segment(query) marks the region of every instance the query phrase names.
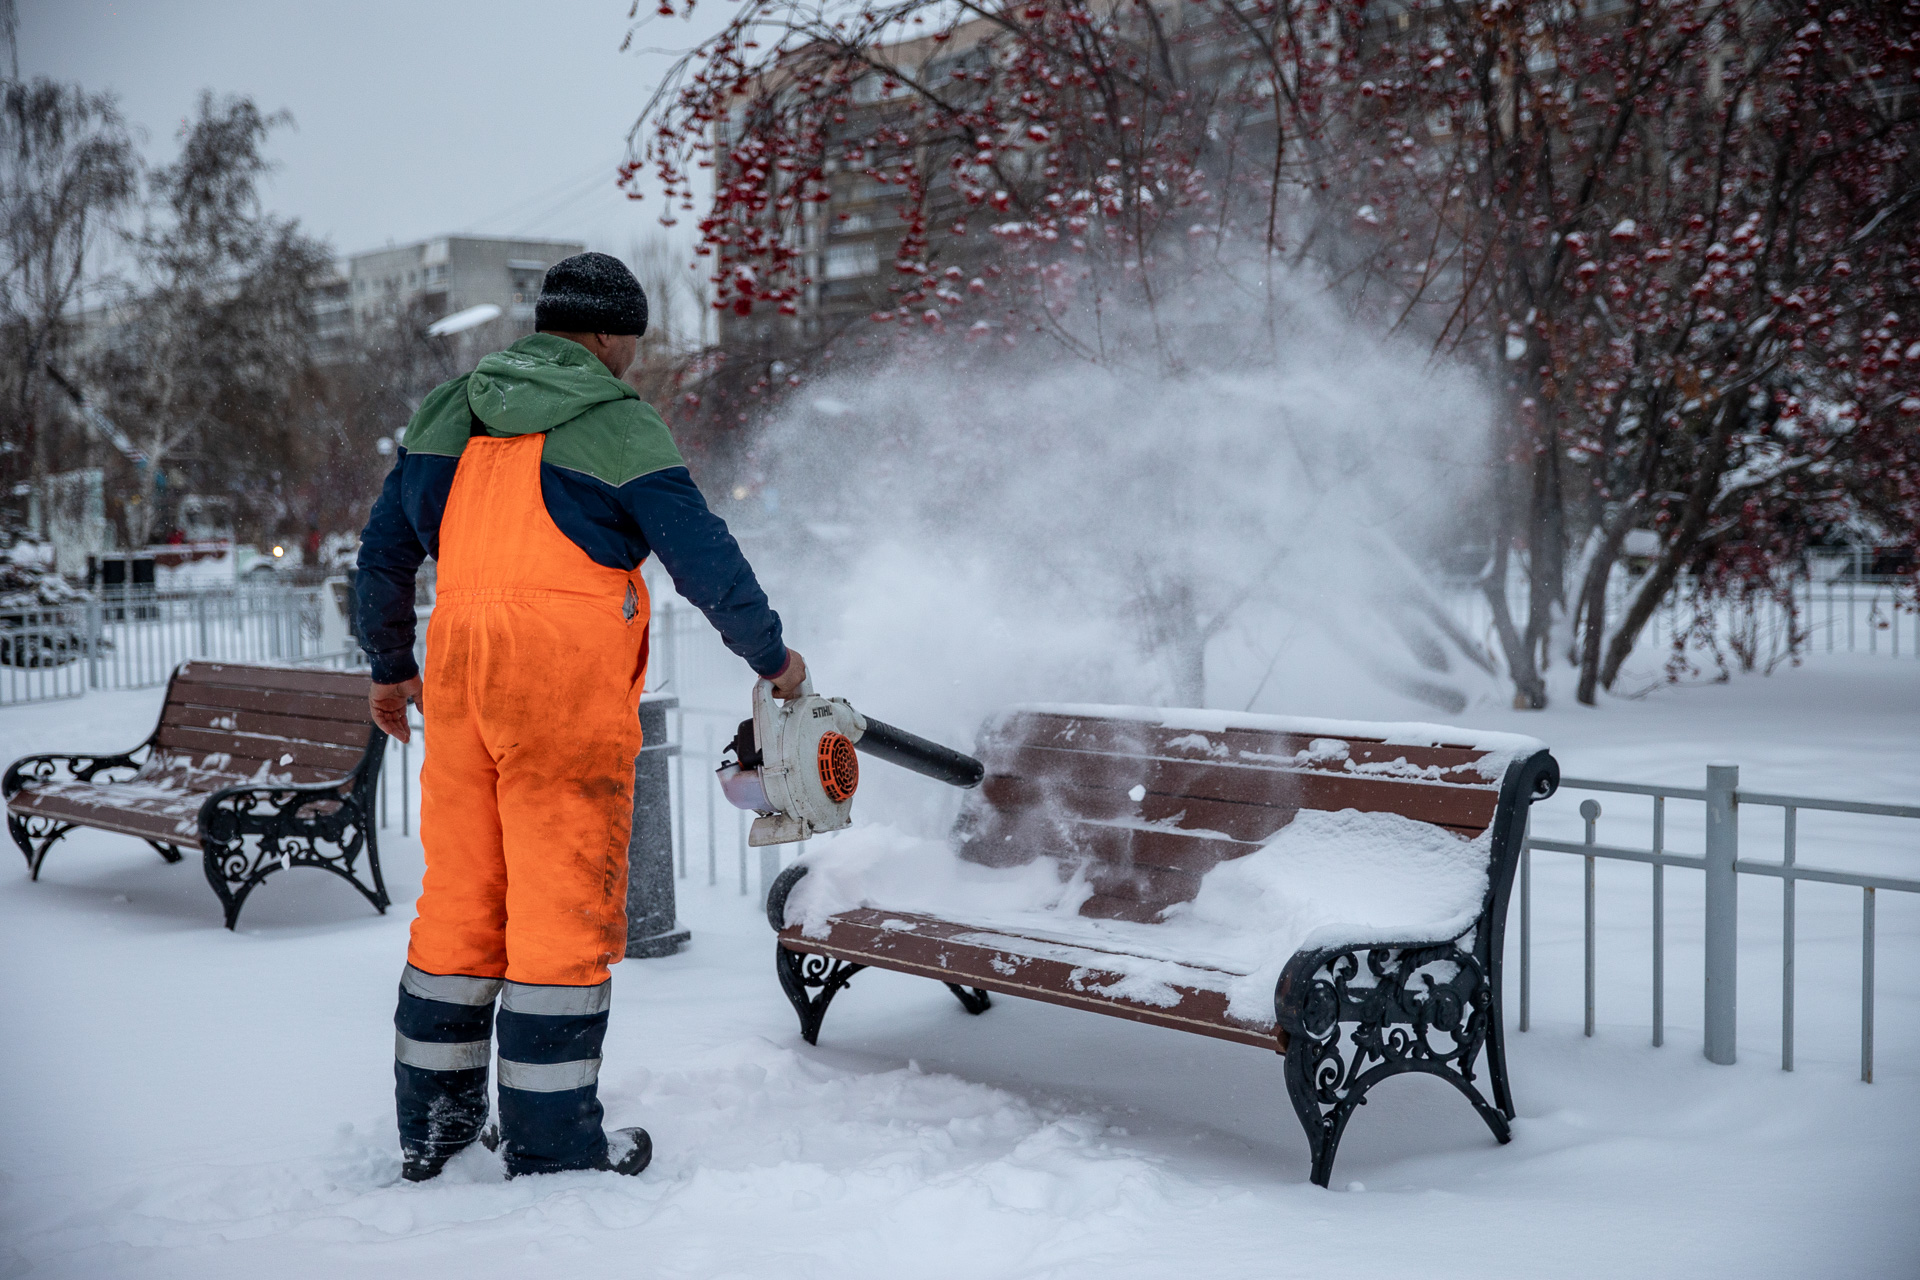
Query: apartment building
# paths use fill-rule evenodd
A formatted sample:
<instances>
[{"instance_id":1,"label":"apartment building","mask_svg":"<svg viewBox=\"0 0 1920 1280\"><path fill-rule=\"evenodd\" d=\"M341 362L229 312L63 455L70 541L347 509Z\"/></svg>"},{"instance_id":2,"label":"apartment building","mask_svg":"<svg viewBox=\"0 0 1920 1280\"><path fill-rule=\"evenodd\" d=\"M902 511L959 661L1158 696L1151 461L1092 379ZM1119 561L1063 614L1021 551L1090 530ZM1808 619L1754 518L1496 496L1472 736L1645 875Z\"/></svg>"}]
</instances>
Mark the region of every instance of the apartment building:
<instances>
[{"instance_id":1,"label":"apartment building","mask_svg":"<svg viewBox=\"0 0 1920 1280\"><path fill-rule=\"evenodd\" d=\"M363 333L413 311L435 320L488 303L500 306L503 320L517 333L532 332L535 304L545 272L554 262L582 251L583 243L462 236L449 236L352 255L347 261L344 295L354 333Z\"/></svg>"}]
</instances>

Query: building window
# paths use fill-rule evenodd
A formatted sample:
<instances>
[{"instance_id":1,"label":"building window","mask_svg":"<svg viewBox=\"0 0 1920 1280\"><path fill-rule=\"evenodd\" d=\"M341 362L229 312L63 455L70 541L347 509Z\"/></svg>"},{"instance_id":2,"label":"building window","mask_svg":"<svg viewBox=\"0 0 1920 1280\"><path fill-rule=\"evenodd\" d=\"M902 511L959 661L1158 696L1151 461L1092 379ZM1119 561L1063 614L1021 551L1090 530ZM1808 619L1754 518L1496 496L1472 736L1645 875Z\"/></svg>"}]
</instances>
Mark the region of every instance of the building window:
<instances>
[{"instance_id":1,"label":"building window","mask_svg":"<svg viewBox=\"0 0 1920 1280\"><path fill-rule=\"evenodd\" d=\"M825 274L828 281L874 275L878 270L877 250L871 241L831 246L828 251Z\"/></svg>"}]
</instances>

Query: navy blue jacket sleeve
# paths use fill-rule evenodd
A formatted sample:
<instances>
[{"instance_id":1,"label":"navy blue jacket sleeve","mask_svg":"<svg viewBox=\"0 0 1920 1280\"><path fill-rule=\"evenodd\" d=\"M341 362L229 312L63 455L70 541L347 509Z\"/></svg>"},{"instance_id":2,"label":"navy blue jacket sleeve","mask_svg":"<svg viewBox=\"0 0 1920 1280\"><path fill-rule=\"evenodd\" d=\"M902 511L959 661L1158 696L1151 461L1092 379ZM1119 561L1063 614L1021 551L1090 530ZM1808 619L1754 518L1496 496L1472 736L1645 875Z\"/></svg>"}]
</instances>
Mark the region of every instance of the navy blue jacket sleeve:
<instances>
[{"instance_id":1,"label":"navy blue jacket sleeve","mask_svg":"<svg viewBox=\"0 0 1920 1280\"><path fill-rule=\"evenodd\" d=\"M621 503L663 565L681 595L700 610L721 635L728 648L764 678L778 674L788 660L781 622L724 520L711 511L686 467L673 467L635 479L618 489Z\"/></svg>"},{"instance_id":2,"label":"navy blue jacket sleeve","mask_svg":"<svg viewBox=\"0 0 1920 1280\"><path fill-rule=\"evenodd\" d=\"M414 609L416 573L428 552L407 513L403 498L407 457L403 449L385 481L361 539L356 578L356 613L362 646L369 656L372 679L378 683L399 683L419 674L413 650L417 621Z\"/></svg>"}]
</instances>

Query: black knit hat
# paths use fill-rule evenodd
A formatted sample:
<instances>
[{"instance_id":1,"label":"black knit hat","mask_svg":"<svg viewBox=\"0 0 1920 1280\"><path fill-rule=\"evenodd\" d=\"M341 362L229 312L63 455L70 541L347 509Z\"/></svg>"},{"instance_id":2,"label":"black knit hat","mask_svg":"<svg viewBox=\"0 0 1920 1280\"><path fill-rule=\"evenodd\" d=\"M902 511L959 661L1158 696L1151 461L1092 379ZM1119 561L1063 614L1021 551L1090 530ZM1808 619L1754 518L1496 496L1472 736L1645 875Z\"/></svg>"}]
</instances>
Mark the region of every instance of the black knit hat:
<instances>
[{"instance_id":1,"label":"black knit hat","mask_svg":"<svg viewBox=\"0 0 1920 1280\"><path fill-rule=\"evenodd\" d=\"M619 258L590 250L561 260L547 270L535 310L535 325L539 331L644 335L648 321L648 304L644 291L628 267Z\"/></svg>"}]
</instances>

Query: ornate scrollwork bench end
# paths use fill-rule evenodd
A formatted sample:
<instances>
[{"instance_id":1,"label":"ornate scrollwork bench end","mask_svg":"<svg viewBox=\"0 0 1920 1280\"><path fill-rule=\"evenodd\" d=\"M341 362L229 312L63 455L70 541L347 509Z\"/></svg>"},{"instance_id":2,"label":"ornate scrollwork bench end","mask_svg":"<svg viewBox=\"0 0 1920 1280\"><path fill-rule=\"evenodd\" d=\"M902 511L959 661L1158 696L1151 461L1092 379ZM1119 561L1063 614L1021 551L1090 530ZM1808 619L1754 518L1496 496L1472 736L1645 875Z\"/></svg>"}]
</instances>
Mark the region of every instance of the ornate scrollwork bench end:
<instances>
[{"instance_id":1,"label":"ornate scrollwork bench end","mask_svg":"<svg viewBox=\"0 0 1920 1280\"><path fill-rule=\"evenodd\" d=\"M72 829L74 825L36 815L21 815L8 813L8 826L11 836L26 858L31 880L36 881L48 849Z\"/></svg>"},{"instance_id":2,"label":"ornate scrollwork bench end","mask_svg":"<svg viewBox=\"0 0 1920 1280\"><path fill-rule=\"evenodd\" d=\"M1417 1071L1447 1080L1467 1098L1501 1144L1511 1140L1508 1118L1476 1085L1474 1067L1497 1009L1488 969L1474 954L1472 930L1459 939L1437 943L1355 946L1302 951L1287 965L1276 993L1276 1018L1289 1039L1284 1069L1289 1095L1309 1142L1314 1184L1328 1186L1337 1148L1347 1123L1373 1086L1395 1075Z\"/></svg>"},{"instance_id":3,"label":"ornate scrollwork bench end","mask_svg":"<svg viewBox=\"0 0 1920 1280\"><path fill-rule=\"evenodd\" d=\"M365 757L352 775L340 782L300 785L228 787L209 796L198 811L203 864L208 883L222 903L226 927L233 930L248 894L273 872L295 866L317 867L345 879L383 915L390 904L379 862L375 826L371 819L373 792L383 756L385 735L375 728ZM363 880L358 865L364 851L367 876Z\"/></svg>"},{"instance_id":4,"label":"ornate scrollwork bench end","mask_svg":"<svg viewBox=\"0 0 1920 1280\"><path fill-rule=\"evenodd\" d=\"M127 779L137 772L150 749L147 743L128 752L102 756L53 753L28 756L12 762L0 779L0 799L10 801L30 784L60 781L122 781L126 778L99 775L122 771ZM48 850L77 824L33 814L18 814L8 811L8 831L27 860L31 879L36 881Z\"/></svg>"},{"instance_id":5,"label":"ornate scrollwork bench end","mask_svg":"<svg viewBox=\"0 0 1920 1280\"><path fill-rule=\"evenodd\" d=\"M780 986L798 1015L803 1039L809 1044L816 1044L820 1026L833 997L865 966L814 953L792 951L776 940L776 966ZM768 920L777 933L786 928L785 907L789 893L808 872L804 863L785 868L770 887L766 907Z\"/></svg>"},{"instance_id":6,"label":"ornate scrollwork bench end","mask_svg":"<svg viewBox=\"0 0 1920 1280\"><path fill-rule=\"evenodd\" d=\"M779 980L783 991L799 1016L802 1037L810 1045L817 1044L819 1029L831 1000L865 966L814 953L793 951L776 943Z\"/></svg>"}]
</instances>

